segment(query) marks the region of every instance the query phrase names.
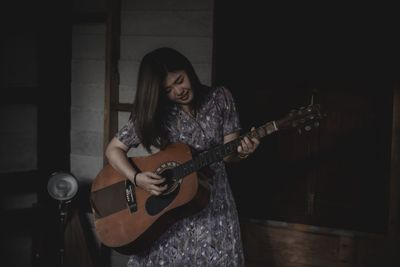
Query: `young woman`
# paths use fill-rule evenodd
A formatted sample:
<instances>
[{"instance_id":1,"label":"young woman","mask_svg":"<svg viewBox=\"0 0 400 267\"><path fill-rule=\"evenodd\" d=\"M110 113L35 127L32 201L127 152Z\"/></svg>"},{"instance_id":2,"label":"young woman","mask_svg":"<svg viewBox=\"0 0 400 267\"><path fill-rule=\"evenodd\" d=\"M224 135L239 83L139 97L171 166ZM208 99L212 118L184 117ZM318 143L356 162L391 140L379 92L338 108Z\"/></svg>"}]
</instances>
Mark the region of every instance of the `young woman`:
<instances>
[{"instance_id":1,"label":"young woman","mask_svg":"<svg viewBox=\"0 0 400 267\"><path fill-rule=\"evenodd\" d=\"M141 144L150 152L155 148L163 149L168 143L183 142L200 152L216 145L228 142L239 137L240 124L234 100L229 90L224 87L211 88L202 84L188 59L182 54L171 48L159 48L145 55L141 62L133 111L129 120L120 130L106 148L106 157L111 165L135 184L154 195L160 195L167 186L159 186L166 180L153 172L136 172L129 162L126 153ZM224 162L219 161L209 166L212 171L212 177L208 177L210 184L210 202L201 212L179 221L167 230L154 244L150 250L140 255L129 257L128 266L243 266L244 262L240 231L236 207L228 182ZM235 153L224 158L225 162L237 161L245 158L256 150L260 140L244 138Z\"/></svg>"}]
</instances>

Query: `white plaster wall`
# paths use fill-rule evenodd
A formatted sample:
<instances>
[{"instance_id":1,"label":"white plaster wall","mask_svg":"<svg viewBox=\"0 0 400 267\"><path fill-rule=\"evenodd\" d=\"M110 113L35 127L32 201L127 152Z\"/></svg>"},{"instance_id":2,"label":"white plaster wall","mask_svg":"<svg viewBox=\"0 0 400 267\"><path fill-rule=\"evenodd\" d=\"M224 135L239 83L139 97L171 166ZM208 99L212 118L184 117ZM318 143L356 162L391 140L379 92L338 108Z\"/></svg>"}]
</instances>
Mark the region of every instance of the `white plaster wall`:
<instances>
[{"instance_id":1,"label":"white plaster wall","mask_svg":"<svg viewBox=\"0 0 400 267\"><path fill-rule=\"evenodd\" d=\"M130 0L122 0L121 27L121 57L119 62L120 82L119 101L122 103L133 103L136 87L136 82L139 65L142 58L146 53L159 47L166 46L176 49L186 55L192 63L202 82L211 86L212 43L213 7L213 0ZM112 251L111 263L113 267L121 266L125 266L127 257ZM125 124L129 117L129 112L120 112L119 117L119 128ZM144 155L148 153L141 147L138 149L129 151L129 156Z\"/></svg>"},{"instance_id":2,"label":"white plaster wall","mask_svg":"<svg viewBox=\"0 0 400 267\"><path fill-rule=\"evenodd\" d=\"M122 0L121 23L121 52L119 64L120 78L120 103L133 103L138 67L144 54L158 47L167 46L177 49L188 57L192 62L202 82L206 84L211 84L213 5L213 0ZM72 76L71 88L72 92L71 113L71 172L81 180L85 182L91 182L103 166L103 140L105 61L105 25L94 25L75 25L73 31ZM127 257L112 251L110 262L112 267L126 266ZM119 129L126 122L129 116L129 112L119 112ZM142 149L130 153L130 155L148 154Z\"/></svg>"},{"instance_id":3,"label":"white plaster wall","mask_svg":"<svg viewBox=\"0 0 400 267\"><path fill-rule=\"evenodd\" d=\"M70 157L71 163L71 171L81 183L82 186L89 186L92 181L103 166L104 105L105 89L105 38L106 28L105 24L79 24L73 26L72 39L71 89L71 152ZM89 211L86 214L87 221L92 224L93 237L95 236L92 215Z\"/></svg>"},{"instance_id":4,"label":"white plaster wall","mask_svg":"<svg viewBox=\"0 0 400 267\"><path fill-rule=\"evenodd\" d=\"M186 55L192 63L201 81L206 84L210 85L211 81L213 14L213 0L207 0L206 1L194 0L187 1L181 0L158 1L154 0L150 1L140 0L122 0L121 27L121 57L119 62L120 82L119 101L122 103L133 103L136 89L136 83L138 70L141 58L148 52L159 47L166 46L176 49ZM119 127L120 129L127 120L130 113L124 112L120 112L119 117ZM129 156L147 155L147 153L141 146L137 149L129 152Z\"/></svg>"},{"instance_id":5,"label":"white plaster wall","mask_svg":"<svg viewBox=\"0 0 400 267\"><path fill-rule=\"evenodd\" d=\"M71 171L78 179L84 183L90 183L94 178L102 167L103 163L103 145L104 117L105 51L105 33L106 29L105 24L89 24L85 25L77 25L73 26L72 47L71 82Z\"/></svg>"}]
</instances>

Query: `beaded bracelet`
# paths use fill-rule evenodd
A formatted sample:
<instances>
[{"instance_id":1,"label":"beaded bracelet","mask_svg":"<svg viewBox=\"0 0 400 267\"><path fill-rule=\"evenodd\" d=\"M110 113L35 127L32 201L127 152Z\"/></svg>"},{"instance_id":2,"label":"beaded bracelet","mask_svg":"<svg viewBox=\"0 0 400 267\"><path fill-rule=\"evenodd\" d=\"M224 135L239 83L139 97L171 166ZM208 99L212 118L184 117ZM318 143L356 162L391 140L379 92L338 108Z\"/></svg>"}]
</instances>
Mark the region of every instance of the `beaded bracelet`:
<instances>
[{"instance_id":1,"label":"beaded bracelet","mask_svg":"<svg viewBox=\"0 0 400 267\"><path fill-rule=\"evenodd\" d=\"M136 172L133 179L133 183L136 188L137 186L136 178L139 173L140 172Z\"/></svg>"}]
</instances>

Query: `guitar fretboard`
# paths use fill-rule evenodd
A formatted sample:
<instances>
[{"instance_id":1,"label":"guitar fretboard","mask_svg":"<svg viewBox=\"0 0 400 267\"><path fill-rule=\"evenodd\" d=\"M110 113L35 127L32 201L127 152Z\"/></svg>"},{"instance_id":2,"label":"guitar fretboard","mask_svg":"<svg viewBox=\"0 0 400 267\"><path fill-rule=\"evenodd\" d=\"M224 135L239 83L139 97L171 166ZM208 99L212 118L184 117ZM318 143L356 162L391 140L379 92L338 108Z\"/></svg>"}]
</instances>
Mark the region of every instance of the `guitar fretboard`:
<instances>
[{"instance_id":1,"label":"guitar fretboard","mask_svg":"<svg viewBox=\"0 0 400 267\"><path fill-rule=\"evenodd\" d=\"M267 123L260 127L243 135L238 138L226 143L212 148L197 155L192 159L180 165L173 170L173 176L178 179L182 178L193 172L198 170L215 162L222 160L226 156L231 154L237 151L237 148L240 144L242 139L246 136L250 139L254 137L260 139L278 130L274 121Z\"/></svg>"}]
</instances>

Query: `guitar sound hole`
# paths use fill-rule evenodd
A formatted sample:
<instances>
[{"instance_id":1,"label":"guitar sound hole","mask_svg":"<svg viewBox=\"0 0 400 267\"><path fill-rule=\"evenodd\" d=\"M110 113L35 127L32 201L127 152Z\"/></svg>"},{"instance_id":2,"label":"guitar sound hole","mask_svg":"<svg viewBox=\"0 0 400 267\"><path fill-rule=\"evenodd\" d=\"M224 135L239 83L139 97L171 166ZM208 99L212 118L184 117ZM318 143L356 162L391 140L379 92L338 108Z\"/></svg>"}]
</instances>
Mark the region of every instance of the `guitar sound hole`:
<instances>
[{"instance_id":1,"label":"guitar sound hole","mask_svg":"<svg viewBox=\"0 0 400 267\"><path fill-rule=\"evenodd\" d=\"M172 192L176 189L178 185L178 181L173 177L173 170L171 169L167 169L165 170L159 174L161 176L167 180L159 186L162 186L167 185L167 189L162 193L162 195L166 195L171 193Z\"/></svg>"},{"instance_id":2,"label":"guitar sound hole","mask_svg":"<svg viewBox=\"0 0 400 267\"><path fill-rule=\"evenodd\" d=\"M160 184L160 186L165 186L163 185L168 184L168 187L170 187L173 182L173 173L171 169L166 169L168 170L165 170L159 175L166 179L164 183Z\"/></svg>"}]
</instances>

